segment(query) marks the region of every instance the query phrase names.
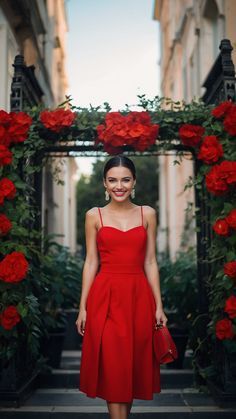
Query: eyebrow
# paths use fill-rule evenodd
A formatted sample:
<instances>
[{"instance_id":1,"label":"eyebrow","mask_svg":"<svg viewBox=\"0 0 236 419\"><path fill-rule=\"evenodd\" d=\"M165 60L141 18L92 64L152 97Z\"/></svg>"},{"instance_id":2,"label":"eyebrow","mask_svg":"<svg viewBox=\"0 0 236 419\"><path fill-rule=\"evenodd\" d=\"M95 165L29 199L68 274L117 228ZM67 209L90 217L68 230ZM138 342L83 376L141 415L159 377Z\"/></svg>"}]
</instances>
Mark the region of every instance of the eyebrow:
<instances>
[{"instance_id":1,"label":"eyebrow","mask_svg":"<svg viewBox=\"0 0 236 419\"><path fill-rule=\"evenodd\" d=\"M131 179L131 177L130 176L126 176L121 179L128 179L126 178ZM117 178L113 177L109 176L108 179L115 179Z\"/></svg>"}]
</instances>

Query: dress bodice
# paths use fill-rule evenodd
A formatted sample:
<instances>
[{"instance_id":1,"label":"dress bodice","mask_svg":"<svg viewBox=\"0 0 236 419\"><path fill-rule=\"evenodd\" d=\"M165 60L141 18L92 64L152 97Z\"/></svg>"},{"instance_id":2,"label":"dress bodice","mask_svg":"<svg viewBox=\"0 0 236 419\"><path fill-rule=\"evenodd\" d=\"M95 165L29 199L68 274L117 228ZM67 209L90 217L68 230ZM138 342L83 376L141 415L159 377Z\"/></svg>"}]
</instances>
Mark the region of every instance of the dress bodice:
<instances>
[{"instance_id":1,"label":"dress bodice","mask_svg":"<svg viewBox=\"0 0 236 419\"><path fill-rule=\"evenodd\" d=\"M123 231L115 227L103 225L100 209L98 207L102 225L98 231L97 236L97 244L100 257L101 268L105 268L117 266L119 271L125 268L131 269L132 271L139 270L143 267L146 249L147 233L143 223L142 207L141 206L142 221L141 225L132 228L126 231Z\"/></svg>"}]
</instances>

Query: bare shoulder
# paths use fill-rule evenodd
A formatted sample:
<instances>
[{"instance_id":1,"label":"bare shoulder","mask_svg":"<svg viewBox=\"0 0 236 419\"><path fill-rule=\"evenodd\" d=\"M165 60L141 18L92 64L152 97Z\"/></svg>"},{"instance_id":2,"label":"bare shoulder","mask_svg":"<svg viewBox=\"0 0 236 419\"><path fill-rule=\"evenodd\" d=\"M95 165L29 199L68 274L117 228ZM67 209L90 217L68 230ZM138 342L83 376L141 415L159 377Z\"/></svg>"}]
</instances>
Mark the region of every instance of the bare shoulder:
<instances>
[{"instance_id":1,"label":"bare shoulder","mask_svg":"<svg viewBox=\"0 0 236 419\"><path fill-rule=\"evenodd\" d=\"M143 209L144 220L146 220L147 226L156 226L157 222L157 210L152 207L144 204Z\"/></svg>"},{"instance_id":2,"label":"bare shoulder","mask_svg":"<svg viewBox=\"0 0 236 419\"><path fill-rule=\"evenodd\" d=\"M93 218L96 214L97 216L98 211L98 207L93 207L91 208L86 211L86 216L89 218Z\"/></svg>"},{"instance_id":3,"label":"bare shoulder","mask_svg":"<svg viewBox=\"0 0 236 419\"><path fill-rule=\"evenodd\" d=\"M89 209L88 209L85 214L86 218L86 221L92 224L95 224L97 222L98 216L98 207L93 207Z\"/></svg>"},{"instance_id":4,"label":"bare shoulder","mask_svg":"<svg viewBox=\"0 0 236 419\"><path fill-rule=\"evenodd\" d=\"M143 205L143 212L146 217L148 218L152 217L150 218L156 217L157 213L156 209L155 209L152 207L147 205Z\"/></svg>"}]
</instances>

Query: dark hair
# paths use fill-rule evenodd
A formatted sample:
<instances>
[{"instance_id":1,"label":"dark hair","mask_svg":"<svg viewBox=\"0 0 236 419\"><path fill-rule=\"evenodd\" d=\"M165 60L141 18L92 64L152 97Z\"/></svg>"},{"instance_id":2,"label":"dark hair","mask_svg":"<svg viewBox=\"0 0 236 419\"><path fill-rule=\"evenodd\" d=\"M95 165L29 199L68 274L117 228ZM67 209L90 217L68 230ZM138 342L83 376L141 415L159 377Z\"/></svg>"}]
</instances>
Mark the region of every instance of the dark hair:
<instances>
[{"instance_id":1,"label":"dark hair","mask_svg":"<svg viewBox=\"0 0 236 419\"><path fill-rule=\"evenodd\" d=\"M116 155L108 160L105 164L103 171L103 177L105 180L108 170L112 168L112 167L116 167L120 166L128 168L131 172L133 176L134 179L136 179L136 171L135 166L132 160L129 158L123 155Z\"/></svg>"}]
</instances>

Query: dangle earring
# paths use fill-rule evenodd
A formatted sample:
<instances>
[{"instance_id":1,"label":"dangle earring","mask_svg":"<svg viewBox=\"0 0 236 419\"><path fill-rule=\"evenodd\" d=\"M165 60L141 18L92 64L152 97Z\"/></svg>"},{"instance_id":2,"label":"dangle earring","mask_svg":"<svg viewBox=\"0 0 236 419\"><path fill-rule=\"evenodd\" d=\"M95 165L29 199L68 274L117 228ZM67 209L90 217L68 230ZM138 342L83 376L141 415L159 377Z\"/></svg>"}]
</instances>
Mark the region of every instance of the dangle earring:
<instances>
[{"instance_id":1,"label":"dangle earring","mask_svg":"<svg viewBox=\"0 0 236 419\"><path fill-rule=\"evenodd\" d=\"M110 196L108 192L107 191L106 189L105 191L105 200L108 201L109 201Z\"/></svg>"},{"instance_id":2,"label":"dangle earring","mask_svg":"<svg viewBox=\"0 0 236 419\"><path fill-rule=\"evenodd\" d=\"M135 198L135 188L133 188L131 192L131 197L132 199Z\"/></svg>"}]
</instances>

